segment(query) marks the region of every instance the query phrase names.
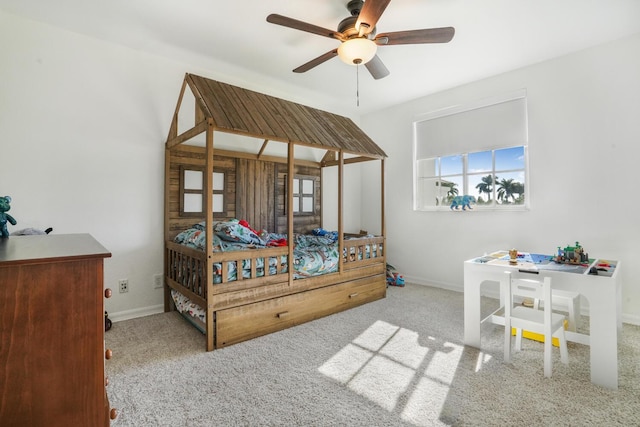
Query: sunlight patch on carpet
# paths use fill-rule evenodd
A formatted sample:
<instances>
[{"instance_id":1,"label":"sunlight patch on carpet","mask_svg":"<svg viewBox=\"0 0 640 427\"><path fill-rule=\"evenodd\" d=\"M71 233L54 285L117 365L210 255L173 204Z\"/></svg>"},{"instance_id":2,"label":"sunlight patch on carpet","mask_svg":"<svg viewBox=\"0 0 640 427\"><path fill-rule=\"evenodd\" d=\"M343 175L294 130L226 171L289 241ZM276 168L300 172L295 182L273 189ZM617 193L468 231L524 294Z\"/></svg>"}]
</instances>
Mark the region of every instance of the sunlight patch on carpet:
<instances>
[{"instance_id":1,"label":"sunlight patch on carpet","mask_svg":"<svg viewBox=\"0 0 640 427\"><path fill-rule=\"evenodd\" d=\"M415 425L423 425L426 421L437 419L447 398L448 391L453 381L464 347L429 336L421 337L417 332L381 321L376 322L317 369L326 376L343 384L353 391L367 398L388 411L398 413L402 419Z\"/></svg>"},{"instance_id":2,"label":"sunlight patch on carpet","mask_svg":"<svg viewBox=\"0 0 640 427\"><path fill-rule=\"evenodd\" d=\"M479 372L484 364L489 362L492 358L492 356L488 354L481 351L478 354L478 355L474 372Z\"/></svg>"}]
</instances>

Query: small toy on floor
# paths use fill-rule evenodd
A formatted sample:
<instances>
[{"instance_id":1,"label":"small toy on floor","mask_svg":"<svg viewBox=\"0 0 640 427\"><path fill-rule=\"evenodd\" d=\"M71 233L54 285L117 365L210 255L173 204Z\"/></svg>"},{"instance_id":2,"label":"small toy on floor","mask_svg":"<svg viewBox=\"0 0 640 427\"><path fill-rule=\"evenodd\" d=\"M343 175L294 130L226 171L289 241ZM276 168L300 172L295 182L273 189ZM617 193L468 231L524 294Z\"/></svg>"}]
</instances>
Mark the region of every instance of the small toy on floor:
<instances>
[{"instance_id":1,"label":"small toy on floor","mask_svg":"<svg viewBox=\"0 0 640 427\"><path fill-rule=\"evenodd\" d=\"M387 263L386 268L386 276L387 286L395 286L404 287L405 281L402 275L398 272L396 268L391 265Z\"/></svg>"},{"instance_id":2,"label":"small toy on floor","mask_svg":"<svg viewBox=\"0 0 640 427\"><path fill-rule=\"evenodd\" d=\"M392 286L404 287L405 285L405 281L402 275L400 275L396 273L394 276L395 278L396 279L390 282L388 280L388 283Z\"/></svg>"},{"instance_id":3,"label":"small toy on floor","mask_svg":"<svg viewBox=\"0 0 640 427\"><path fill-rule=\"evenodd\" d=\"M105 322L105 331L109 331L110 330L112 326L112 322L111 319L108 318L108 312L106 311L104 312Z\"/></svg>"}]
</instances>

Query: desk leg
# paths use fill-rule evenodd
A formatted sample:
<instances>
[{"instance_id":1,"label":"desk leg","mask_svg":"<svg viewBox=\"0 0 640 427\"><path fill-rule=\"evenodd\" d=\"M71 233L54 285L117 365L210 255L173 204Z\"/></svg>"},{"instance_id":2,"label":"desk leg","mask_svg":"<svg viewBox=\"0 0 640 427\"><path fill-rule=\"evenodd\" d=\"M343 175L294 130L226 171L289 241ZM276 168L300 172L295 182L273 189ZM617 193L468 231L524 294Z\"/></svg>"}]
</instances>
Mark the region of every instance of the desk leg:
<instances>
[{"instance_id":1,"label":"desk leg","mask_svg":"<svg viewBox=\"0 0 640 427\"><path fill-rule=\"evenodd\" d=\"M465 271L464 276L464 344L478 348L480 348L481 310L481 295L480 288L481 282L473 279L472 275Z\"/></svg>"},{"instance_id":2,"label":"desk leg","mask_svg":"<svg viewBox=\"0 0 640 427\"><path fill-rule=\"evenodd\" d=\"M590 307L590 361L591 381L595 384L614 389L618 389L618 316L614 315L617 305L617 295L601 293L597 299L593 298L589 301Z\"/></svg>"}]
</instances>

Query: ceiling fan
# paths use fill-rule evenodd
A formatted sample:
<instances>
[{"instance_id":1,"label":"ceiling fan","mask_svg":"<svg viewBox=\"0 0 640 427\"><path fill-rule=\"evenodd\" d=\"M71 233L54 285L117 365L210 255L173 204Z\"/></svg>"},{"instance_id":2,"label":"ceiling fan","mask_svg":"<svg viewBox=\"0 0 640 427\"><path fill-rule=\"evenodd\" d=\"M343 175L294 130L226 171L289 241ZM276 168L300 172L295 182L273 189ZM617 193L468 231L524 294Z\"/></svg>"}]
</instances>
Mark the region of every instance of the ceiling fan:
<instances>
[{"instance_id":1,"label":"ceiling fan","mask_svg":"<svg viewBox=\"0 0 640 427\"><path fill-rule=\"evenodd\" d=\"M293 72L303 73L319 65L336 56L340 57L345 63L353 65L364 64L370 73L376 80L388 76L389 71L376 53L378 46L406 44L437 43L447 43L453 38L455 31L454 27L449 27L413 30L383 33L376 35L376 24L391 0L352 0L347 3L347 8L351 15L340 22L336 31L331 30L277 14L270 14L267 18L267 22L335 39L341 42L340 46L294 69Z\"/></svg>"}]
</instances>

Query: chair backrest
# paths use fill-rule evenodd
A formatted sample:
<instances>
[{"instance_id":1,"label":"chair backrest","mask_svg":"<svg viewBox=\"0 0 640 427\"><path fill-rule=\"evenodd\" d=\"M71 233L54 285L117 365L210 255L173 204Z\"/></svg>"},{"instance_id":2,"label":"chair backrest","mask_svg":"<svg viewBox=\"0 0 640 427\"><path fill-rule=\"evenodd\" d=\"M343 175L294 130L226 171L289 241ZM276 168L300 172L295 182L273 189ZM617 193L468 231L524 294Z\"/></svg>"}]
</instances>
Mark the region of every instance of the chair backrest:
<instances>
[{"instance_id":1,"label":"chair backrest","mask_svg":"<svg viewBox=\"0 0 640 427\"><path fill-rule=\"evenodd\" d=\"M539 280L527 277L527 278L517 276L513 273L511 273L511 296L518 296L528 298L539 299L545 301L550 294L551 286L551 278L547 276ZM549 291L547 295L547 290Z\"/></svg>"},{"instance_id":2,"label":"chair backrest","mask_svg":"<svg viewBox=\"0 0 640 427\"><path fill-rule=\"evenodd\" d=\"M525 273L521 273L505 272L505 278L508 282L508 287L509 291L507 295L508 302L505 306L505 316L511 316L511 312L514 302L514 297L522 297L526 298L537 299L544 302L544 315L545 323L551 323L552 305L551 278L547 276L540 278L531 278L531 275L524 276Z\"/></svg>"}]
</instances>

